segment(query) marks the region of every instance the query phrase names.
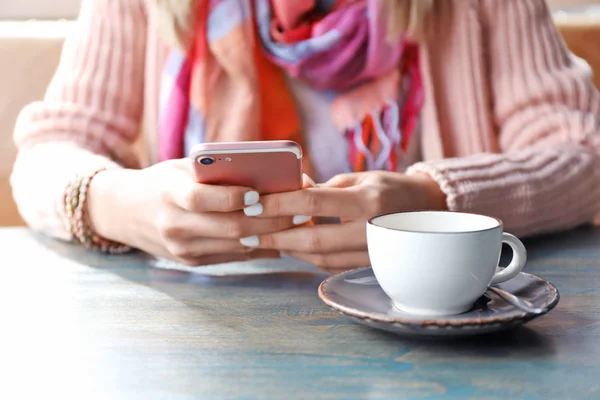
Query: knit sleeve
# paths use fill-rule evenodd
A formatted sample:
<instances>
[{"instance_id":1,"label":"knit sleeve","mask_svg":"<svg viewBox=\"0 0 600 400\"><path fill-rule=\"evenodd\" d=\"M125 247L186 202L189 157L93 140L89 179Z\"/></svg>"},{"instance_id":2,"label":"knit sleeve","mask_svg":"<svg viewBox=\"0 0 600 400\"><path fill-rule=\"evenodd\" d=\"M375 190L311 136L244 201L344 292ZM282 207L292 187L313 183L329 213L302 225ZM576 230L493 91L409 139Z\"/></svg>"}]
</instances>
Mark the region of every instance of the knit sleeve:
<instances>
[{"instance_id":1,"label":"knit sleeve","mask_svg":"<svg viewBox=\"0 0 600 400\"><path fill-rule=\"evenodd\" d=\"M64 239L71 238L63 225L64 207L64 191L75 173L83 173L103 167L137 167L139 163L134 154L133 145L140 132L143 104L144 71L146 42L146 11L142 0L84 0L75 28L66 40L58 68L43 100L29 105L21 112L16 125L14 137L19 151L11 178L14 198L25 221L33 228Z\"/></svg>"},{"instance_id":2,"label":"knit sleeve","mask_svg":"<svg viewBox=\"0 0 600 400\"><path fill-rule=\"evenodd\" d=\"M600 101L598 93L592 82L590 67L568 51L555 27L550 13L544 0L481 0L489 60L492 110L501 149L500 154L482 154L438 161L420 163L410 168L409 173L420 171L428 173L437 181L446 194L449 209L493 215L503 220L507 230L520 235L528 235L570 228L593 220L600 208Z\"/></svg>"}]
</instances>

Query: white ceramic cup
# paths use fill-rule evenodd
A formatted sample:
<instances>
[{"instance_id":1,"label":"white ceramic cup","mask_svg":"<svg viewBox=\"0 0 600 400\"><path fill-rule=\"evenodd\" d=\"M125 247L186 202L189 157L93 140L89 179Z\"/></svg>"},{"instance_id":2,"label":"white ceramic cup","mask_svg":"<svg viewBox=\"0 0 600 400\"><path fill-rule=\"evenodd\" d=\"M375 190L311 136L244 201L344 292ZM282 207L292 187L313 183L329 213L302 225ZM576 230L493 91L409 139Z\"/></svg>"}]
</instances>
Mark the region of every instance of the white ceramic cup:
<instances>
[{"instance_id":1,"label":"white ceramic cup","mask_svg":"<svg viewBox=\"0 0 600 400\"><path fill-rule=\"evenodd\" d=\"M409 313L431 316L460 314L469 310L477 299L484 293L489 285L507 281L520 273L526 262L526 250L521 241L514 236L504 232L501 220L481 215L452 212L408 212L383 215L371 219L367 224L368 251L375 276L382 289L392 300L396 308ZM497 270L503 242L508 244L513 250L513 259L508 267Z\"/></svg>"}]
</instances>

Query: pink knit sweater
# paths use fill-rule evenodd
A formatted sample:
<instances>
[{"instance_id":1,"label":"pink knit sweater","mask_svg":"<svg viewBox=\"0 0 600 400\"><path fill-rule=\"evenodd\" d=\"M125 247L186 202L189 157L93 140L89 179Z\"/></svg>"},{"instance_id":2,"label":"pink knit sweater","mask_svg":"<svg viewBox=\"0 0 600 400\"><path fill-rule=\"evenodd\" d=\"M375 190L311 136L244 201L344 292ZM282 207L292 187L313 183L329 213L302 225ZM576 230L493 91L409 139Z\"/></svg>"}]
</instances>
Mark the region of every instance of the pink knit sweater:
<instances>
[{"instance_id":1,"label":"pink knit sweater","mask_svg":"<svg viewBox=\"0 0 600 400\"><path fill-rule=\"evenodd\" d=\"M422 171L429 173L446 193L449 209L489 214L501 218L509 231L521 235L565 229L593 220L600 207L600 102L587 65L569 53L556 30L544 0L441 0L435 11L432 32L424 46L423 74L427 88L421 139L423 161L411 167L409 172ZM156 36L156 18L151 7L143 0L86 0L76 30L66 43L61 63L44 100L26 107L19 118L15 134L19 152L12 177L15 198L25 220L34 228L62 238L70 238L62 223L64 189L75 172L84 172L104 165L134 168L141 166L133 146L141 131L145 133L150 163L156 160L157 93L162 48Z\"/></svg>"}]
</instances>

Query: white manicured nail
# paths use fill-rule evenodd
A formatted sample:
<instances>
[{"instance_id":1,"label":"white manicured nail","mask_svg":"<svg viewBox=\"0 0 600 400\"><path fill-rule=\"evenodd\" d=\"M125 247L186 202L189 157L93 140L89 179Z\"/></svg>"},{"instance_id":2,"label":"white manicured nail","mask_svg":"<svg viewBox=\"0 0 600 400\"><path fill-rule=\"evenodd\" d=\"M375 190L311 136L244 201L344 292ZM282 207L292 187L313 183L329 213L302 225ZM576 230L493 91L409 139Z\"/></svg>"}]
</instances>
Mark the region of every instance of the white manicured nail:
<instances>
[{"instance_id":1,"label":"white manicured nail","mask_svg":"<svg viewBox=\"0 0 600 400\"><path fill-rule=\"evenodd\" d=\"M245 215L250 217L257 216L261 215L263 211L263 207L261 203L257 203L245 208L244 211Z\"/></svg>"},{"instance_id":2,"label":"white manicured nail","mask_svg":"<svg viewBox=\"0 0 600 400\"><path fill-rule=\"evenodd\" d=\"M293 224L296 225L301 225L306 223L310 221L312 217L308 216L304 216L298 215L300 216L294 216L293 219Z\"/></svg>"},{"instance_id":3,"label":"white manicured nail","mask_svg":"<svg viewBox=\"0 0 600 400\"><path fill-rule=\"evenodd\" d=\"M304 178L314 187L318 186L317 185L315 181L310 177L306 174L303 174Z\"/></svg>"},{"instance_id":4,"label":"white manicured nail","mask_svg":"<svg viewBox=\"0 0 600 400\"><path fill-rule=\"evenodd\" d=\"M244 194L244 203L246 206L250 206L256 204L259 200L259 193L255 191L251 191Z\"/></svg>"},{"instance_id":5,"label":"white manicured nail","mask_svg":"<svg viewBox=\"0 0 600 400\"><path fill-rule=\"evenodd\" d=\"M259 239L257 235L243 238L240 239L240 243L244 246L249 247L258 247L259 245Z\"/></svg>"}]
</instances>

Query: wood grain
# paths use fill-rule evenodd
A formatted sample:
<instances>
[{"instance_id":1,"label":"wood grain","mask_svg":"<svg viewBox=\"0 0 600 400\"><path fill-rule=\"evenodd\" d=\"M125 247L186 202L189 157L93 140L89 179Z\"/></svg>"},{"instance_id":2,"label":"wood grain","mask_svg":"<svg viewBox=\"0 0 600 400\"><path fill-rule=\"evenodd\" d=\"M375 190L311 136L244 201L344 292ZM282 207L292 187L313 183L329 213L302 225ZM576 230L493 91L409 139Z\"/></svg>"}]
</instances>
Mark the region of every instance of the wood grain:
<instances>
[{"instance_id":1,"label":"wood grain","mask_svg":"<svg viewBox=\"0 0 600 400\"><path fill-rule=\"evenodd\" d=\"M526 242L531 259L526 269L557 284L563 298L555 311L527 326L511 332L459 341L429 341L407 340L360 326L325 308L315 293L324 275L303 264L259 263L181 271L155 268L139 255L111 257L88 253L78 247L37 236L24 229L0 229L2 264L0 299L2 310L2 363L7 363L9 376L0 387L0 398L63 398L158 399L338 399L413 399L599 399L600 393L600 231L585 227L576 231ZM17 390L18 396L1 396L6 390Z\"/></svg>"}]
</instances>

